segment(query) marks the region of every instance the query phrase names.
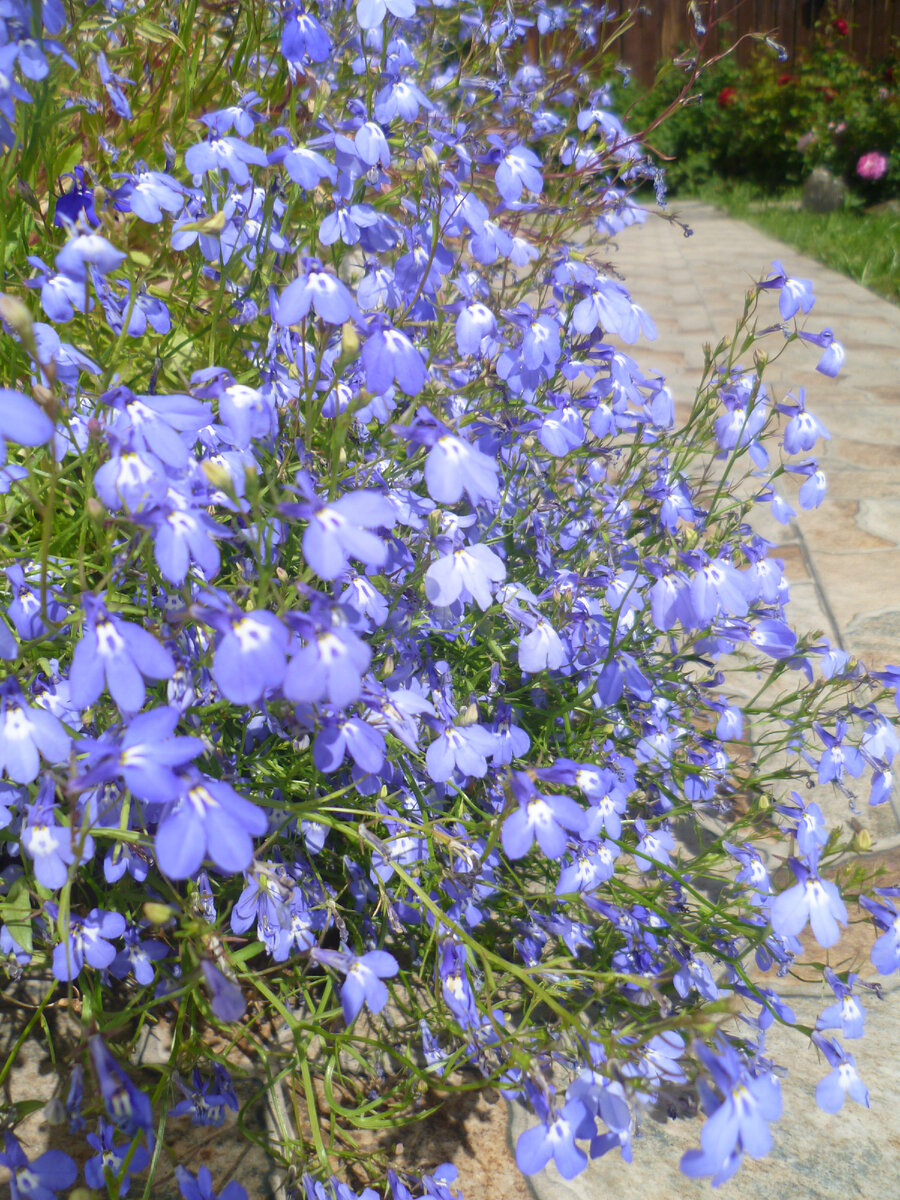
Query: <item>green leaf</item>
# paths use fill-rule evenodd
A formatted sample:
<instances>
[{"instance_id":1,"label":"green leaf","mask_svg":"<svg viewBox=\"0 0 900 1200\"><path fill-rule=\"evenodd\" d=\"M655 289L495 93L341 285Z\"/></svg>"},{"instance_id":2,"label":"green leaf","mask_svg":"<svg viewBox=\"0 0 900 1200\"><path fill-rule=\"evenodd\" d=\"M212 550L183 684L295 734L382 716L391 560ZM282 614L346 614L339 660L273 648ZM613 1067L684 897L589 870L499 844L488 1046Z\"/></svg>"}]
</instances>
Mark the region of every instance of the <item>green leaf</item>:
<instances>
[{"instance_id":1,"label":"green leaf","mask_svg":"<svg viewBox=\"0 0 900 1200\"><path fill-rule=\"evenodd\" d=\"M19 878L13 882L6 898L0 902L0 916L7 927L11 936L26 953L31 954L33 950L33 944L31 918L31 901L28 889L23 879Z\"/></svg>"}]
</instances>

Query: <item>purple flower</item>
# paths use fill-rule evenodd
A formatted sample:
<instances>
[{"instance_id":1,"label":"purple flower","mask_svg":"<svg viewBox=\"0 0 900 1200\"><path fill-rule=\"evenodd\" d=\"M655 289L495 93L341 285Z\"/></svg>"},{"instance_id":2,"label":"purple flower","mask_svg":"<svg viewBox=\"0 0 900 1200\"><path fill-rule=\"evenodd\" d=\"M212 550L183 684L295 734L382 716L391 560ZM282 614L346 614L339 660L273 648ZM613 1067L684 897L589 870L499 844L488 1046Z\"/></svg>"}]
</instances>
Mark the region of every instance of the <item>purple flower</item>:
<instances>
[{"instance_id":1,"label":"purple flower","mask_svg":"<svg viewBox=\"0 0 900 1200\"><path fill-rule=\"evenodd\" d=\"M142 1131L146 1134L148 1145L152 1145L154 1138L154 1120L151 1102L147 1096L135 1087L107 1048L101 1036L93 1035L89 1040L90 1055L107 1112L114 1125L124 1133L132 1137Z\"/></svg>"},{"instance_id":2,"label":"purple flower","mask_svg":"<svg viewBox=\"0 0 900 1200\"><path fill-rule=\"evenodd\" d=\"M117 269L126 258L124 253L115 249L107 239L97 233L76 233L58 253L54 261L58 271L74 280L82 281L86 278L88 267L95 267L101 275Z\"/></svg>"},{"instance_id":3,"label":"purple flower","mask_svg":"<svg viewBox=\"0 0 900 1200\"><path fill-rule=\"evenodd\" d=\"M816 1021L816 1030L840 1028L845 1038L850 1039L858 1038L864 1036L865 1011L853 994L852 989L859 976L851 972L848 976L846 982L842 981L830 967L825 969L825 978L837 998L836 1002L822 1010Z\"/></svg>"},{"instance_id":4,"label":"purple flower","mask_svg":"<svg viewBox=\"0 0 900 1200\"><path fill-rule=\"evenodd\" d=\"M492 585L506 579L506 568L500 557L481 543L453 551L436 560L428 569L425 576L425 590L430 603L440 606L450 606L461 597L473 599L483 611L489 608L493 600Z\"/></svg>"},{"instance_id":5,"label":"purple flower","mask_svg":"<svg viewBox=\"0 0 900 1200\"><path fill-rule=\"evenodd\" d=\"M0 388L0 460L6 461L6 441L11 441L21 445L36 446L48 442L54 434L53 423L43 410L31 399L19 392L6 388Z\"/></svg>"},{"instance_id":6,"label":"purple flower","mask_svg":"<svg viewBox=\"0 0 900 1200\"><path fill-rule=\"evenodd\" d=\"M246 1004L239 985L227 976L212 963L204 959L200 964L207 985L211 994L210 1006L213 1013L218 1019L226 1023L232 1023L241 1020L246 1010Z\"/></svg>"},{"instance_id":7,"label":"purple flower","mask_svg":"<svg viewBox=\"0 0 900 1200\"><path fill-rule=\"evenodd\" d=\"M278 324L286 326L294 325L306 318L311 309L324 321L334 325L344 325L351 317L362 323L362 315L352 295L342 282L324 270L318 260L310 259L306 268L281 294L273 303L273 315Z\"/></svg>"},{"instance_id":8,"label":"purple flower","mask_svg":"<svg viewBox=\"0 0 900 1200\"><path fill-rule=\"evenodd\" d=\"M367 30L379 29L383 22L387 12L400 19L404 20L412 18L415 14L415 5L414 0L357 0L357 19L361 28Z\"/></svg>"},{"instance_id":9,"label":"purple flower","mask_svg":"<svg viewBox=\"0 0 900 1200\"><path fill-rule=\"evenodd\" d=\"M230 1181L222 1191L218 1194L213 1191L211 1173L207 1167L201 1166L195 1178L183 1165L175 1166L175 1175L183 1200L248 1200L246 1189L235 1180Z\"/></svg>"},{"instance_id":10,"label":"purple flower","mask_svg":"<svg viewBox=\"0 0 900 1200\"><path fill-rule=\"evenodd\" d=\"M405 334L398 329L386 327L377 329L365 340L361 356L367 388L372 393L383 394L395 383L407 395L414 396L420 394L428 374L428 369L421 353Z\"/></svg>"},{"instance_id":11,"label":"purple flower","mask_svg":"<svg viewBox=\"0 0 900 1200\"><path fill-rule=\"evenodd\" d=\"M535 194L540 194L544 188L540 169L542 164L536 154L523 145L518 145L504 155L496 171L495 180L499 192L507 203L518 201L524 188Z\"/></svg>"},{"instance_id":12,"label":"purple flower","mask_svg":"<svg viewBox=\"0 0 900 1200\"><path fill-rule=\"evenodd\" d=\"M840 938L839 923L846 925L849 916L836 885L817 876L817 853L808 855L809 867L791 857L789 863L799 882L770 901L770 918L774 932L781 937L797 937L809 921L817 942L825 949L834 945Z\"/></svg>"},{"instance_id":13,"label":"purple flower","mask_svg":"<svg viewBox=\"0 0 900 1200\"><path fill-rule=\"evenodd\" d=\"M867 1109L870 1105L868 1090L857 1073L854 1057L846 1053L837 1042L820 1034L813 1033L813 1041L825 1055L833 1069L816 1087L816 1101L819 1108L828 1113L837 1113L842 1107L847 1095Z\"/></svg>"},{"instance_id":14,"label":"purple flower","mask_svg":"<svg viewBox=\"0 0 900 1200\"><path fill-rule=\"evenodd\" d=\"M426 457L425 478L429 494L437 502L443 504L455 504L465 492L473 506L483 500L496 501L499 495L498 468L495 460L456 436L446 434L437 438Z\"/></svg>"},{"instance_id":15,"label":"purple flower","mask_svg":"<svg viewBox=\"0 0 900 1200\"><path fill-rule=\"evenodd\" d=\"M388 1002L388 991L382 980L396 975L399 969L398 963L391 954L381 950L370 951L358 957L350 953L319 949L314 947L310 952L311 958L346 974L341 990L341 999L345 1022L350 1025L365 1004L373 1014L380 1012Z\"/></svg>"},{"instance_id":16,"label":"purple flower","mask_svg":"<svg viewBox=\"0 0 900 1200\"><path fill-rule=\"evenodd\" d=\"M85 963L99 970L109 968L116 956L116 951L108 939L114 939L123 936L126 926L125 918L116 912L110 912L94 908L84 919L70 914L68 936L53 949L52 967L54 976L61 981L68 981L77 977Z\"/></svg>"},{"instance_id":17,"label":"purple flower","mask_svg":"<svg viewBox=\"0 0 900 1200\"><path fill-rule=\"evenodd\" d=\"M5 1152L0 1153L0 1163L9 1169L10 1174L9 1183L11 1200L56 1200L58 1190L70 1187L76 1181L78 1170L75 1161L66 1153L53 1149L46 1151L32 1162L27 1159L16 1137L8 1130L4 1135Z\"/></svg>"},{"instance_id":18,"label":"purple flower","mask_svg":"<svg viewBox=\"0 0 900 1200\"><path fill-rule=\"evenodd\" d=\"M319 21L302 7L292 5L283 17L281 48L282 55L288 62L300 66L305 58L317 63L325 62L332 54L332 43L327 33Z\"/></svg>"},{"instance_id":19,"label":"purple flower","mask_svg":"<svg viewBox=\"0 0 900 1200\"><path fill-rule=\"evenodd\" d=\"M347 568L350 558L355 558L369 566L382 566L387 559L387 550L382 539L369 531L373 528L391 528L395 522L394 510L385 497L371 490L360 490L326 503L319 501L303 507L303 515L308 515L309 523L303 537L303 553L309 565L322 579L334 580ZM294 511L294 506L287 505L282 509Z\"/></svg>"},{"instance_id":20,"label":"purple flower","mask_svg":"<svg viewBox=\"0 0 900 1200\"><path fill-rule=\"evenodd\" d=\"M248 144L233 135L213 138L190 147L185 153L184 160L186 168L194 175L201 175L216 169L227 172L235 183L241 186L250 183L250 175L247 167L248 163L263 166L269 165L266 153L259 148Z\"/></svg>"},{"instance_id":21,"label":"purple flower","mask_svg":"<svg viewBox=\"0 0 900 1200\"><path fill-rule=\"evenodd\" d=\"M717 1054L703 1046L698 1052L709 1068L724 1098L705 1123L701 1132L701 1149L686 1152L681 1161L681 1170L690 1177L713 1176L713 1185L717 1186L736 1172L744 1152L754 1158L764 1157L771 1150L772 1138L767 1123L778 1119L781 1114L782 1100L778 1078L770 1074L752 1074L731 1046L720 1040Z\"/></svg>"},{"instance_id":22,"label":"purple flower","mask_svg":"<svg viewBox=\"0 0 900 1200\"><path fill-rule=\"evenodd\" d=\"M594 1123L581 1100L572 1098L557 1114L549 1116L546 1122L525 1131L519 1136L516 1147L516 1163L524 1175L533 1175L541 1171L552 1158L560 1174L565 1179L573 1179L587 1167L587 1155L575 1143L575 1138L591 1138L595 1132Z\"/></svg>"},{"instance_id":23,"label":"purple flower","mask_svg":"<svg viewBox=\"0 0 900 1200\"><path fill-rule=\"evenodd\" d=\"M788 276L780 262L776 260L772 263L773 273L766 280L759 284L760 288L779 288L779 308L783 320L787 320L795 316L799 309L806 315L810 312L815 302L812 281L807 279L796 279Z\"/></svg>"},{"instance_id":24,"label":"purple flower","mask_svg":"<svg viewBox=\"0 0 900 1200\"><path fill-rule=\"evenodd\" d=\"M68 759L72 740L57 717L43 708L28 706L15 679L9 678L0 685L0 767L14 782L26 784L37 778L40 770L40 756L50 763L62 763Z\"/></svg>"},{"instance_id":25,"label":"purple flower","mask_svg":"<svg viewBox=\"0 0 900 1200\"><path fill-rule=\"evenodd\" d=\"M371 660L371 650L350 628L337 626L331 629L321 631L303 645L290 661L283 682L283 692L287 698L299 703L314 703L324 699L338 708L343 708L360 698L362 690L362 677Z\"/></svg>"},{"instance_id":26,"label":"purple flower","mask_svg":"<svg viewBox=\"0 0 900 1200\"><path fill-rule=\"evenodd\" d=\"M156 975L154 963L169 956L169 949L166 944L157 939L141 940L139 928L130 925L124 933L125 947L119 951L109 968L110 974L119 979L124 979L131 973L139 985L146 986L152 984Z\"/></svg>"},{"instance_id":27,"label":"purple flower","mask_svg":"<svg viewBox=\"0 0 900 1200\"><path fill-rule=\"evenodd\" d=\"M90 1187L99 1191L106 1189L106 1172L115 1178L120 1174L131 1143L114 1144L115 1127L101 1119L98 1134L88 1134L86 1139L88 1144L97 1151L97 1155L84 1163L85 1180ZM119 1185L118 1196L126 1196L131 1182L131 1174L144 1170L149 1164L150 1158L145 1148L139 1145L130 1157L128 1167Z\"/></svg>"},{"instance_id":28,"label":"purple flower","mask_svg":"<svg viewBox=\"0 0 900 1200\"><path fill-rule=\"evenodd\" d=\"M155 837L155 847L160 869L172 878L183 879L190 877L200 868L207 855L222 872L231 873L247 869L253 857L253 837L263 835L267 829L267 819L264 811L241 796L225 781L209 779L192 769L179 777L180 795L161 818Z\"/></svg>"},{"instance_id":29,"label":"purple flower","mask_svg":"<svg viewBox=\"0 0 900 1200\"><path fill-rule=\"evenodd\" d=\"M553 670L566 663L568 656L564 645L555 629L545 619L540 619L532 631L520 639L518 650L518 663L522 670L534 674L549 668Z\"/></svg>"},{"instance_id":30,"label":"purple flower","mask_svg":"<svg viewBox=\"0 0 900 1200\"><path fill-rule=\"evenodd\" d=\"M184 766L204 752L203 741L195 736L172 737L180 717L178 710L172 707L159 707L137 715L129 721L119 743L106 739L79 741L79 750L85 754L89 768L82 776L82 785L94 785L120 776L133 796L150 803L160 803L174 800L179 793L179 780L172 768Z\"/></svg>"},{"instance_id":31,"label":"purple flower","mask_svg":"<svg viewBox=\"0 0 900 1200\"><path fill-rule=\"evenodd\" d=\"M502 846L510 859L522 858L529 852L536 837L542 851L548 858L559 859L565 851L568 841L566 830L579 833L583 830L586 819L585 811L574 801L563 795L539 794L528 776L520 772L514 772L510 784L512 794L519 806L505 819L501 833Z\"/></svg>"},{"instance_id":32,"label":"purple flower","mask_svg":"<svg viewBox=\"0 0 900 1200\"><path fill-rule=\"evenodd\" d=\"M430 778L435 782L445 782L451 779L455 770L467 777L483 778L488 768L487 759L494 753L495 737L481 725L457 726L448 724L429 746L426 755L426 769Z\"/></svg>"},{"instance_id":33,"label":"purple flower","mask_svg":"<svg viewBox=\"0 0 900 1200\"><path fill-rule=\"evenodd\" d=\"M366 722L351 716L325 725L316 738L313 748L313 760L317 768L324 772L334 771L339 768L348 752L356 765L364 772L377 772L383 764L385 755L385 740L383 735Z\"/></svg>"},{"instance_id":34,"label":"purple flower","mask_svg":"<svg viewBox=\"0 0 900 1200\"><path fill-rule=\"evenodd\" d=\"M69 827L56 824L53 806L53 784L48 780L42 787L35 804L26 808L25 819L20 838L25 853L33 860L35 877L42 886L54 890L63 886L68 878L67 866L75 862L76 855L72 847L72 833Z\"/></svg>"},{"instance_id":35,"label":"purple flower","mask_svg":"<svg viewBox=\"0 0 900 1200\"><path fill-rule=\"evenodd\" d=\"M138 712L143 705L146 697L144 678L167 679L174 673L175 666L171 654L146 630L109 613L99 598L87 594L84 598L85 622L84 634L75 649L70 674L72 703L81 709L94 704L106 685L113 699L123 712Z\"/></svg>"},{"instance_id":36,"label":"purple flower","mask_svg":"<svg viewBox=\"0 0 900 1200\"><path fill-rule=\"evenodd\" d=\"M228 617L215 613L210 619L223 631L216 647L212 669L213 676L222 695L235 704L252 704L268 689L280 687L286 670L286 655L289 639L289 632L278 618L266 610L255 610L250 612Z\"/></svg>"}]
</instances>

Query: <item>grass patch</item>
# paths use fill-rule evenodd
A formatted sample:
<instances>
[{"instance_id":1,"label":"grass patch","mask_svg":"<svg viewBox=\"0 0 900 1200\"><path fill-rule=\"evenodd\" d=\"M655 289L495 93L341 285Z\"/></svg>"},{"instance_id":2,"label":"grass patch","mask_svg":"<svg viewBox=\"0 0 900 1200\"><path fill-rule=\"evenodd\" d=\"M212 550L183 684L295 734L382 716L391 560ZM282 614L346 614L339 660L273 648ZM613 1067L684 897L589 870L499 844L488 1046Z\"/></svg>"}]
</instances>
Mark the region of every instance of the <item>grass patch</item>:
<instances>
[{"instance_id":1,"label":"grass patch","mask_svg":"<svg viewBox=\"0 0 900 1200\"><path fill-rule=\"evenodd\" d=\"M717 204L737 219L741 219L850 278L896 304L900 304L900 212L870 211L850 201L844 209L828 214L815 214L800 208L800 191L767 196L745 184L720 182L694 192L694 198Z\"/></svg>"}]
</instances>

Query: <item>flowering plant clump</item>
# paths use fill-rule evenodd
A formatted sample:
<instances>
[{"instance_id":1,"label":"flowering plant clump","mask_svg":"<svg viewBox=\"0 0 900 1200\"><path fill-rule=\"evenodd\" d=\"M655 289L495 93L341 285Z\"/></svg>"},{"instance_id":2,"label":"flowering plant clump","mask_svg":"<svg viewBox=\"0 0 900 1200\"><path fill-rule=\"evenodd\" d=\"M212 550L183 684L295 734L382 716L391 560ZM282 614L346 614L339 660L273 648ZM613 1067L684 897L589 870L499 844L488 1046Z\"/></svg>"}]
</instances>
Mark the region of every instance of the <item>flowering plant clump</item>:
<instances>
[{"instance_id":1,"label":"flowering plant clump","mask_svg":"<svg viewBox=\"0 0 900 1200\"><path fill-rule=\"evenodd\" d=\"M627 1156L642 1112L693 1093L707 1118L683 1170L720 1181L769 1149L782 1101L765 1031L795 1016L756 971L791 971L807 929L826 957L861 904L881 931L871 961L885 975L898 969L896 889L855 886L834 874L848 843L803 790L815 782L840 796L886 802L898 742L880 704L898 689L900 668L877 675L790 623L784 566L752 524L758 510L784 522L822 502L827 482L814 454L827 433L799 394L772 395L759 342L815 353L823 376L835 375L844 355L831 330L805 330L813 289L776 262L749 294L734 335L710 353L691 410L679 413L664 379L638 362L654 325L607 264L607 241L645 218L629 192L654 172L613 111L605 81L617 24L602 6L498 8L379 0L203 6L195 1L7 4L1 17L5 160L2 435L3 619L0 623L0 821L3 849L0 942L8 988L21 987L32 1030L61 998L78 1031L55 1046L57 1119L68 1123L72 1151L27 1152L24 1107L9 1107L4 1155L16 1195L49 1197L75 1183L77 1154L89 1187L149 1196L164 1165L187 1199L244 1196L240 1183L171 1159L166 1123L220 1125L240 1105L232 1076L240 1070L291 1093L267 1149L305 1198L450 1196L451 1167L412 1175L355 1131L390 1128L423 1115L422 1096L496 1085L534 1114L516 1157L527 1174L553 1161L567 1178L615 1148ZM840 1041L863 1032L856 974L830 968L816 1041L832 1068L815 1095L826 1112L868 1095ZM149 1088L129 1060L138 1039L155 1030L169 1050Z\"/></svg>"}]
</instances>

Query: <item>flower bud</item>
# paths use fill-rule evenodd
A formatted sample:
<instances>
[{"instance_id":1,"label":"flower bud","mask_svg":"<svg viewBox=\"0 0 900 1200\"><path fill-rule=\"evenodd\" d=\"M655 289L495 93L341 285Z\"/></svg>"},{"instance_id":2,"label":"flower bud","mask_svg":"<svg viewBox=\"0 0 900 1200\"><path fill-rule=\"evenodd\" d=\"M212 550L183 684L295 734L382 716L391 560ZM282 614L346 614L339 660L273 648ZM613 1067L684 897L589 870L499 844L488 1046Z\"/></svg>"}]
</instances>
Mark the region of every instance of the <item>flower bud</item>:
<instances>
[{"instance_id":1,"label":"flower bud","mask_svg":"<svg viewBox=\"0 0 900 1200\"><path fill-rule=\"evenodd\" d=\"M0 293L0 316L8 327L18 338L35 361L39 361L34 331L34 322L31 312L22 300L18 297Z\"/></svg>"},{"instance_id":2,"label":"flower bud","mask_svg":"<svg viewBox=\"0 0 900 1200\"><path fill-rule=\"evenodd\" d=\"M864 853L868 851L872 848L873 842L872 835L868 829L862 828L855 833L851 844L854 851L858 853Z\"/></svg>"},{"instance_id":3,"label":"flower bud","mask_svg":"<svg viewBox=\"0 0 900 1200\"><path fill-rule=\"evenodd\" d=\"M233 482L231 474L225 466L214 459L204 459L201 465L203 473L210 484L219 491L233 491Z\"/></svg>"},{"instance_id":4,"label":"flower bud","mask_svg":"<svg viewBox=\"0 0 900 1200\"><path fill-rule=\"evenodd\" d=\"M148 901L142 907L143 912L148 921L155 925L165 925L176 915L174 909L164 903L158 902Z\"/></svg>"}]
</instances>

